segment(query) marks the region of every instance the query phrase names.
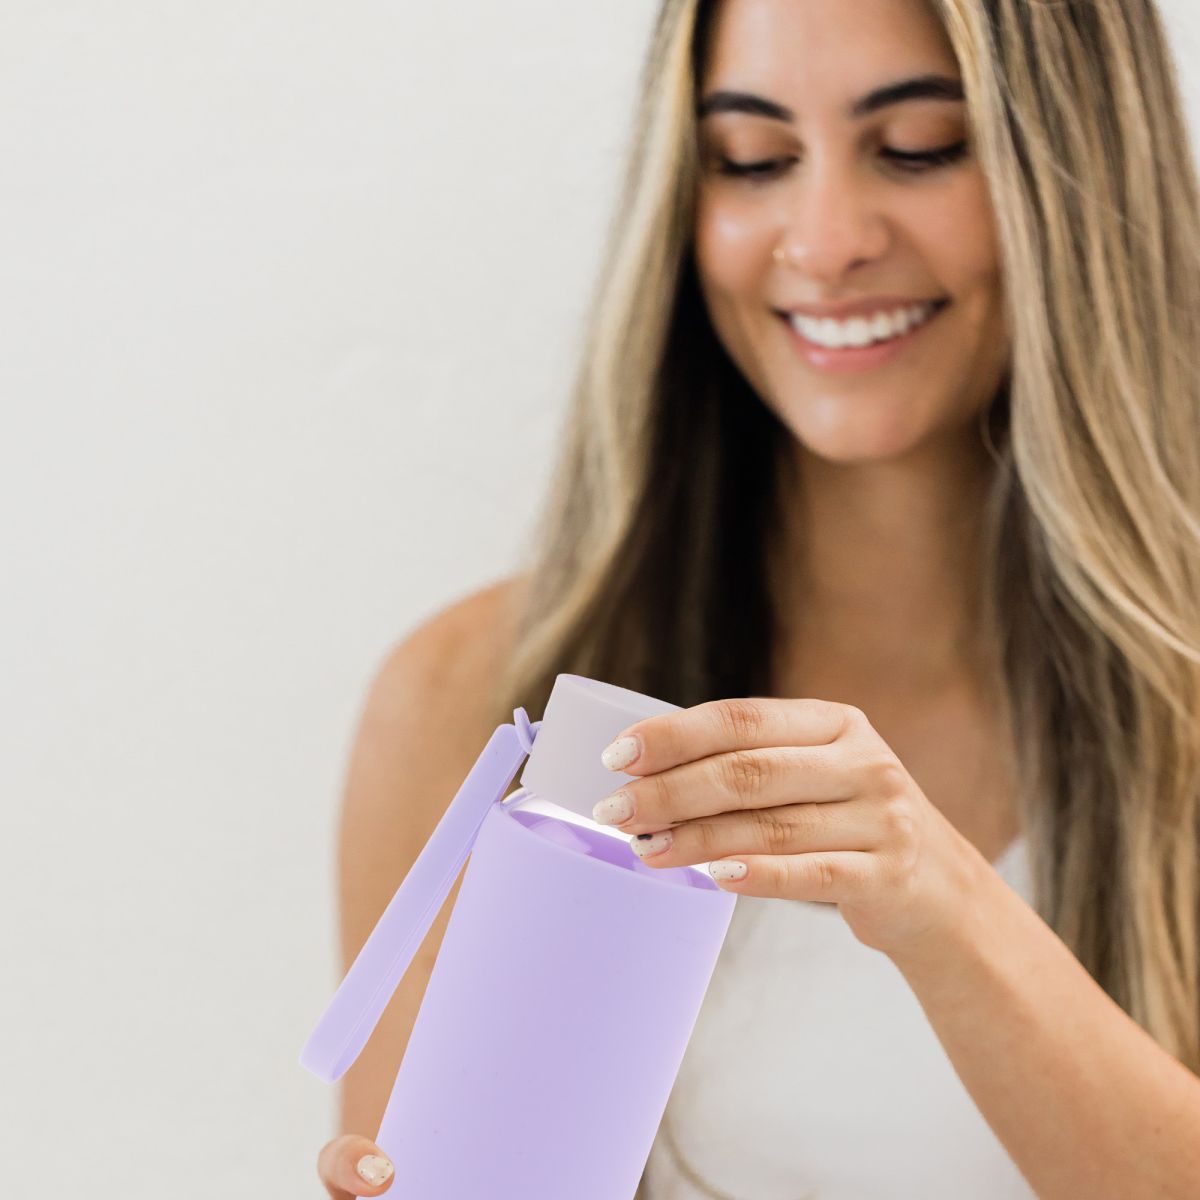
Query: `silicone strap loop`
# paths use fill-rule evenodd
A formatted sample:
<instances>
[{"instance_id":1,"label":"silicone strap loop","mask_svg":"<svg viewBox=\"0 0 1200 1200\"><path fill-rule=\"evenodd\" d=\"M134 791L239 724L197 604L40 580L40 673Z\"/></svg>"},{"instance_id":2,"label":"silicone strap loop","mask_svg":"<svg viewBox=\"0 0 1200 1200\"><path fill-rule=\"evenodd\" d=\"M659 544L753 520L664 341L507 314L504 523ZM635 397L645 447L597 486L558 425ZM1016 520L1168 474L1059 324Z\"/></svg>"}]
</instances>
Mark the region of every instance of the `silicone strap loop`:
<instances>
[{"instance_id":1,"label":"silicone strap loop","mask_svg":"<svg viewBox=\"0 0 1200 1200\"><path fill-rule=\"evenodd\" d=\"M530 722L524 708L514 710L514 723L498 725L431 836L390 901L308 1039L300 1056L300 1064L327 1083L340 1078L360 1054L454 883L492 806L500 801L532 746L541 722Z\"/></svg>"}]
</instances>

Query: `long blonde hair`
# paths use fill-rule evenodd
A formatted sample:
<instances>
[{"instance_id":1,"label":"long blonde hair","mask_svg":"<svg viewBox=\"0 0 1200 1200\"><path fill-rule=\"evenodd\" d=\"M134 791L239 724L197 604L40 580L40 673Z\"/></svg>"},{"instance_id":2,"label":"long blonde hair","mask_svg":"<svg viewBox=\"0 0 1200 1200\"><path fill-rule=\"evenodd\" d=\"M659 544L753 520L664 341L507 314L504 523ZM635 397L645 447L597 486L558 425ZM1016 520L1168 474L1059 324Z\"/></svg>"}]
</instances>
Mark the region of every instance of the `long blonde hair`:
<instances>
[{"instance_id":1,"label":"long blonde hair","mask_svg":"<svg viewBox=\"0 0 1200 1200\"><path fill-rule=\"evenodd\" d=\"M961 68L975 146L995 209L1013 351L1008 373L986 416L994 464L983 553L986 628L997 651L999 699L1014 732L1019 801L1033 867L1034 906L1111 997L1176 1058L1200 1073L1200 371L1200 195L1173 59L1153 0L932 0ZM536 720L560 671L599 677L688 707L720 696L771 695L771 648L780 628L765 557L778 525L779 454L791 437L734 366L709 323L691 256L697 169L695 91L716 0L662 0L643 74L634 140L596 292L550 496L528 546L528 582L515 650L494 692L497 724L521 705Z\"/></svg>"}]
</instances>

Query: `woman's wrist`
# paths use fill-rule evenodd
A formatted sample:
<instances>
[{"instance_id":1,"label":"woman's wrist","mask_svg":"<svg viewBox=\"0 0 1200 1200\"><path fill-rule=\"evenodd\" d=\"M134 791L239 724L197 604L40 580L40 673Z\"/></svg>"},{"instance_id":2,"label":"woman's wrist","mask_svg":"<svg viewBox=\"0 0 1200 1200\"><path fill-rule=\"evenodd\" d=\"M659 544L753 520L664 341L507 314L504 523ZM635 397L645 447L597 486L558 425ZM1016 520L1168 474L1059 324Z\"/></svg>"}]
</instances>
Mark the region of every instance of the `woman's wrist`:
<instances>
[{"instance_id":1,"label":"woman's wrist","mask_svg":"<svg viewBox=\"0 0 1200 1200\"><path fill-rule=\"evenodd\" d=\"M949 973L956 975L987 945L990 930L997 930L1003 910L1010 903L1024 903L973 844L955 830L956 852L950 857L950 867L943 870L945 895L939 909L939 918L919 937L886 951L889 957L915 988L919 981L939 979Z\"/></svg>"}]
</instances>

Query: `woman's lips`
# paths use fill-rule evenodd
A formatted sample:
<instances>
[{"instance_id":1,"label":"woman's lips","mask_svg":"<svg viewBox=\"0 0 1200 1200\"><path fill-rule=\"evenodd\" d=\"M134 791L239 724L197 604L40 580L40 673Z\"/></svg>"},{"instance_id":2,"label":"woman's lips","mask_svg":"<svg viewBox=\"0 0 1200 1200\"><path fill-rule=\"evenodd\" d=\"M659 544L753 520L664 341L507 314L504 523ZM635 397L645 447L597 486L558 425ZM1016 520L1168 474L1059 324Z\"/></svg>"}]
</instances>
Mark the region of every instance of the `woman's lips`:
<instances>
[{"instance_id":1,"label":"woman's lips","mask_svg":"<svg viewBox=\"0 0 1200 1200\"><path fill-rule=\"evenodd\" d=\"M946 299L939 302L929 317L899 337L861 347L828 348L811 342L796 330L787 314L779 314L789 338L804 360L814 368L838 373L870 370L891 362L917 343L922 333L935 324L942 311L951 303Z\"/></svg>"}]
</instances>

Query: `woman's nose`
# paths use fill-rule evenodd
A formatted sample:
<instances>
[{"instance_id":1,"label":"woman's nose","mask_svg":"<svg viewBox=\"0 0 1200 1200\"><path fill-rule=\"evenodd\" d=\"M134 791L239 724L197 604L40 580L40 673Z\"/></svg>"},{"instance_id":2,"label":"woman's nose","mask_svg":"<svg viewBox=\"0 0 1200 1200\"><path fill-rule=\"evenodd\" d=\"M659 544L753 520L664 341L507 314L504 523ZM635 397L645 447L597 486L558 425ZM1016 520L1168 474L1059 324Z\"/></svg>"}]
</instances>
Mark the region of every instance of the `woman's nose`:
<instances>
[{"instance_id":1,"label":"woman's nose","mask_svg":"<svg viewBox=\"0 0 1200 1200\"><path fill-rule=\"evenodd\" d=\"M815 163L795 165L795 186L786 190L778 242L782 249L783 261L815 277L831 280L839 279L856 263L877 258L885 252L889 238L886 219L868 182L855 177L852 167Z\"/></svg>"}]
</instances>

